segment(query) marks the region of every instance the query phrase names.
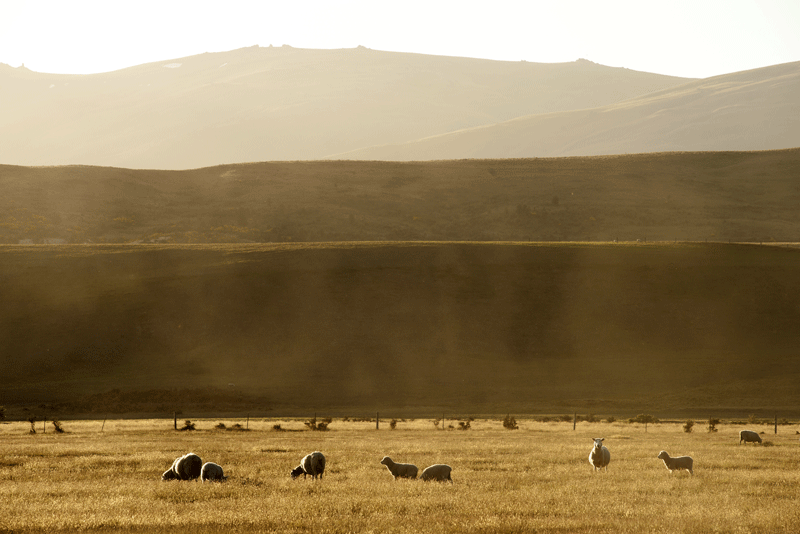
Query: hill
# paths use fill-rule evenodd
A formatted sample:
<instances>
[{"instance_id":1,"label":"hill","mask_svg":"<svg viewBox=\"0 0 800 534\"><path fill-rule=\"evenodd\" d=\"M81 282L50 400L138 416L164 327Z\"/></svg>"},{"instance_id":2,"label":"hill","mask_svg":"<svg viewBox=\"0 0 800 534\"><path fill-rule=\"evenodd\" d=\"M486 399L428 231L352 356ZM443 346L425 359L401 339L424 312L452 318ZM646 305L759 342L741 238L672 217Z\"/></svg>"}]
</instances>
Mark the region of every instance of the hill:
<instances>
[{"instance_id":1,"label":"hill","mask_svg":"<svg viewBox=\"0 0 800 534\"><path fill-rule=\"evenodd\" d=\"M673 414L688 410L704 413L797 413L800 364L794 354L800 339L800 249L752 245L703 244L637 245L410 243L178 246L0 246L0 343L4 373L1 404L75 403L83 396L119 389L114 399L138 391L164 402L159 409L167 414L186 405L162 392L207 389L206 406L218 391L235 383L237 391L260 399L262 409L425 412L496 413L509 411ZM73 404L102 414L122 408L98 397L92 406ZM224 409L232 400L225 397L209 411Z\"/></svg>"},{"instance_id":2,"label":"hill","mask_svg":"<svg viewBox=\"0 0 800 534\"><path fill-rule=\"evenodd\" d=\"M559 64L499 61L378 51L365 48L322 50L256 46L237 50L172 59L101 74L83 75L58 75L0 66L0 164L51 165L77 164L156 169L183 169L230 163L279 160L312 160L377 144L399 143L527 115L598 107L685 83L688 79L607 67L584 60Z\"/></svg>"},{"instance_id":3,"label":"hill","mask_svg":"<svg viewBox=\"0 0 800 534\"><path fill-rule=\"evenodd\" d=\"M495 124L470 128L404 143L370 147L336 155L332 159L412 161L469 158L515 158L642 153L646 152L758 150L800 147L800 61L698 80L593 109L572 110L519 117Z\"/></svg>"},{"instance_id":4,"label":"hill","mask_svg":"<svg viewBox=\"0 0 800 534\"><path fill-rule=\"evenodd\" d=\"M274 162L219 166L185 171L160 171L80 166L52 167L0 166L0 243L124 243L305 242L410 240L433 241L633 241L637 240L696 241L797 241L800 231L797 215L800 149L776 151L724 153L667 153L601 157L447 161L407 163L346 161Z\"/></svg>"}]
</instances>

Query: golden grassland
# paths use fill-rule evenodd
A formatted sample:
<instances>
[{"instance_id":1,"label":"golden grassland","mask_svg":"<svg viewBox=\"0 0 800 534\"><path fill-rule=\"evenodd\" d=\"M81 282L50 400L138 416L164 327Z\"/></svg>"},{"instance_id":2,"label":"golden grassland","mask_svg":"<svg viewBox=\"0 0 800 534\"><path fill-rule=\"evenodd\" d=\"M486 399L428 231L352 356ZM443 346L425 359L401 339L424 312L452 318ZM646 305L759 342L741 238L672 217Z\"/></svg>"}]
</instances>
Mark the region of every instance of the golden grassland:
<instances>
[{"instance_id":1,"label":"golden grassland","mask_svg":"<svg viewBox=\"0 0 800 534\"><path fill-rule=\"evenodd\" d=\"M771 426L746 425L764 433L765 445L738 445L739 424L721 424L717 433L706 432L699 420L694 433L685 433L676 422L644 426L619 422L589 423L545 423L519 418L520 430L505 430L498 419L476 419L468 431L439 431L429 419L401 420L392 431L385 422L377 432L374 421L333 421L328 432L307 432L301 420L197 420L197 432L175 432L171 420L65 421L66 434L28 432L30 424L19 422L0 425L0 531L25 532L121 531L138 532L609 532L795 532L800 521L800 471L796 425L782 426L775 436ZM160 475L174 458L190 450L225 467L227 483L160 482ZM394 481L380 461L384 455L422 467L443 462L452 465L454 484ZM291 480L287 474L303 455L316 449L325 452L329 463L323 481ZM673 455L693 455L696 475L670 474L656 456L663 448ZM593 472L587 460L593 437L604 437L612 456L608 472ZM248 425L249 431L216 430L218 423ZM279 423L284 431L272 430Z\"/></svg>"}]
</instances>

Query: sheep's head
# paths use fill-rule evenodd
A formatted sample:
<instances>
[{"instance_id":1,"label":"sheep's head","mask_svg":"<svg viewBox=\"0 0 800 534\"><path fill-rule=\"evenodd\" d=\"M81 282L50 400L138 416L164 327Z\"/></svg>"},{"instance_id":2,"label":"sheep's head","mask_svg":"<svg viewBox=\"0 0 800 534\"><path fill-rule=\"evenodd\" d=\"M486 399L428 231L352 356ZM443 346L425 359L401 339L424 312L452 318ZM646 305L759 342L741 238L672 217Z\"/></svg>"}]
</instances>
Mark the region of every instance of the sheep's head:
<instances>
[{"instance_id":1,"label":"sheep's head","mask_svg":"<svg viewBox=\"0 0 800 534\"><path fill-rule=\"evenodd\" d=\"M604 438L594 438L594 447L597 449L601 449L603 445Z\"/></svg>"},{"instance_id":2,"label":"sheep's head","mask_svg":"<svg viewBox=\"0 0 800 534\"><path fill-rule=\"evenodd\" d=\"M169 469L162 474L162 480L166 481L167 480L174 480L179 478L177 474L171 469Z\"/></svg>"},{"instance_id":3,"label":"sheep's head","mask_svg":"<svg viewBox=\"0 0 800 534\"><path fill-rule=\"evenodd\" d=\"M303 470L302 466L297 466L297 467L293 469L290 473L292 479L296 479L298 477L302 474L304 474L304 470Z\"/></svg>"},{"instance_id":4,"label":"sheep's head","mask_svg":"<svg viewBox=\"0 0 800 534\"><path fill-rule=\"evenodd\" d=\"M657 458L663 460L669 457L668 453L667 452L662 450L658 455Z\"/></svg>"},{"instance_id":5,"label":"sheep's head","mask_svg":"<svg viewBox=\"0 0 800 534\"><path fill-rule=\"evenodd\" d=\"M379 462L383 465L390 465L388 464L393 462L392 461L390 457L386 456Z\"/></svg>"}]
</instances>

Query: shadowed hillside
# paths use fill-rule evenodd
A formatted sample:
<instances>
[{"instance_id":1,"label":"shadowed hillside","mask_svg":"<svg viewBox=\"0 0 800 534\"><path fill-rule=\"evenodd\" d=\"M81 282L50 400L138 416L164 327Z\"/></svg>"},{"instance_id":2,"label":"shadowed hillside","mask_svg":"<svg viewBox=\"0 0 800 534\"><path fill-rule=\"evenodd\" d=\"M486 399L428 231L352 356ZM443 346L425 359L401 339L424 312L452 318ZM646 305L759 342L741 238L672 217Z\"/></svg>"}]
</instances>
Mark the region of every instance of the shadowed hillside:
<instances>
[{"instance_id":1,"label":"shadowed hillside","mask_svg":"<svg viewBox=\"0 0 800 534\"><path fill-rule=\"evenodd\" d=\"M256 46L237 50L172 59L101 74L63 75L40 73L0 64L0 163L25 165L82 164L140 168L185 169L225 163L277 160L316 159L377 144L398 143L527 115L602 106L684 83L689 79L612 68L585 61L557 64L499 61L378 51L366 49L319 50Z\"/></svg>"},{"instance_id":2,"label":"shadowed hillside","mask_svg":"<svg viewBox=\"0 0 800 534\"><path fill-rule=\"evenodd\" d=\"M4 376L1 404L52 402L120 388L124 391L224 387L231 383L272 407L314 409L338 407L410 408L445 407L463 412L539 411L573 409L601 413L616 410L736 409L741 411L797 407L800 364L795 356L800 337L800 250L756 245L683 244L614 245L417 243L369 244L316 245L122 246L7 246L0 248L0 343Z\"/></svg>"},{"instance_id":3,"label":"shadowed hillside","mask_svg":"<svg viewBox=\"0 0 800 534\"><path fill-rule=\"evenodd\" d=\"M675 153L601 157L512 160L472 160L406 163L338 161L334 162L272 162L222 166L186 171L159 171L77 166L59 167L26 167L0 166L0 243L168 242L173 243L382 241L387 240L573 241L588 240L798 241L800 234L797 206L800 201L800 149L736 153Z\"/></svg>"},{"instance_id":4,"label":"shadowed hillside","mask_svg":"<svg viewBox=\"0 0 800 534\"><path fill-rule=\"evenodd\" d=\"M800 146L800 61L703 79L593 109L574 110L520 117L503 122L425 138L402 144L370 147L330 157L349 159L407 161L471 158L506 158L617 154L675 151L713 151L782 149Z\"/></svg>"}]
</instances>

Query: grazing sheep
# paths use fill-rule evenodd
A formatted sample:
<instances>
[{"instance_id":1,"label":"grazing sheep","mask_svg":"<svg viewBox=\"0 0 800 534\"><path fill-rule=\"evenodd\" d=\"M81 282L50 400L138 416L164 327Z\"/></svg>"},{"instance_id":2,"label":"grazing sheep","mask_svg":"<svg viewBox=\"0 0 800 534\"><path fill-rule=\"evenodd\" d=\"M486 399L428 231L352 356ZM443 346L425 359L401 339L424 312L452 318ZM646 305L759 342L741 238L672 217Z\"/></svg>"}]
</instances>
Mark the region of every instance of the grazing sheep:
<instances>
[{"instance_id":1,"label":"grazing sheep","mask_svg":"<svg viewBox=\"0 0 800 534\"><path fill-rule=\"evenodd\" d=\"M662 450L658 455L657 458L662 459L666 467L671 473L676 470L687 470L693 476L693 460L690 456L670 457L668 453Z\"/></svg>"},{"instance_id":2,"label":"grazing sheep","mask_svg":"<svg viewBox=\"0 0 800 534\"><path fill-rule=\"evenodd\" d=\"M416 465L410 464L397 463L393 462L391 458L387 456L385 456L380 463L386 466L393 476L396 481L399 478L405 478L416 479L417 477L418 469Z\"/></svg>"},{"instance_id":3,"label":"grazing sheep","mask_svg":"<svg viewBox=\"0 0 800 534\"><path fill-rule=\"evenodd\" d=\"M592 466L594 471L605 468L607 472L607 467L610 461L610 452L603 444L604 438L594 438L594 445L589 455L589 461Z\"/></svg>"},{"instance_id":4,"label":"grazing sheep","mask_svg":"<svg viewBox=\"0 0 800 534\"><path fill-rule=\"evenodd\" d=\"M293 479L297 478L302 474L305 478L307 474L312 476L312 479L316 479L318 475L321 480L325 469L326 460L323 454L318 451L316 451L305 456L301 461L300 465L291 471L290 474Z\"/></svg>"},{"instance_id":5,"label":"grazing sheep","mask_svg":"<svg viewBox=\"0 0 800 534\"><path fill-rule=\"evenodd\" d=\"M210 462L206 462L201 469L200 478L201 482L210 481L208 482L218 481L223 482L227 480L227 476L224 476L223 468L217 464Z\"/></svg>"},{"instance_id":6,"label":"grazing sheep","mask_svg":"<svg viewBox=\"0 0 800 534\"><path fill-rule=\"evenodd\" d=\"M431 480L438 481L449 481L452 485L453 481L451 475L451 468L449 465L441 464L436 464L425 468L420 476L420 480L427 481Z\"/></svg>"},{"instance_id":7,"label":"grazing sheep","mask_svg":"<svg viewBox=\"0 0 800 534\"><path fill-rule=\"evenodd\" d=\"M740 445L743 441L746 445L747 442L753 442L762 443L762 439L758 433L754 431L748 430L741 430L739 434L740 438Z\"/></svg>"},{"instance_id":8,"label":"grazing sheep","mask_svg":"<svg viewBox=\"0 0 800 534\"><path fill-rule=\"evenodd\" d=\"M166 471L162 474L162 480L193 480L199 478L201 473L202 461L199 456L193 453L189 453L181 457L175 459L170 469Z\"/></svg>"}]
</instances>

